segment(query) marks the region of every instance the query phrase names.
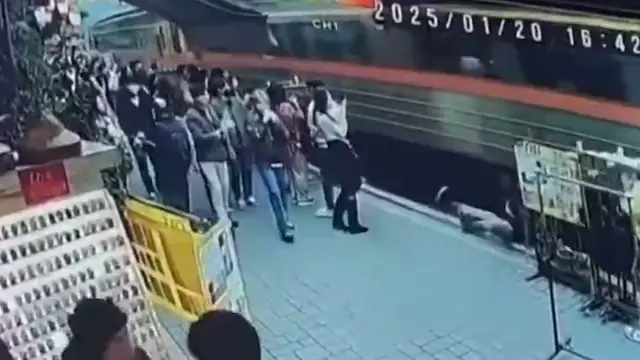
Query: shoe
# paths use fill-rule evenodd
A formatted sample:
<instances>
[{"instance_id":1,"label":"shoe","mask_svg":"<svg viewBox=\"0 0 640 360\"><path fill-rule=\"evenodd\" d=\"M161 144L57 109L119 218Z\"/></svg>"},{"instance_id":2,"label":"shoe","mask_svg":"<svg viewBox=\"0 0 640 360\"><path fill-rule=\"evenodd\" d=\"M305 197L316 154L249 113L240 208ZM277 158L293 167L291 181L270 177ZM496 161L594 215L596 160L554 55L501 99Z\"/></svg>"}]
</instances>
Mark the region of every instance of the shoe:
<instances>
[{"instance_id":1,"label":"shoe","mask_svg":"<svg viewBox=\"0 0 640 360\"><path fill-rule=\"evenodd\" d=\"M366 227L361 225L357 225L355 226L351 226L347 229L346 230L348 233L354 235L363 234L369 231L370 230Z\"/></svg>"},{"instance_id":2,"label":"shoe","mask_svg":"<svg viewBox=\"0 0 640 360\"><path fill-rule=\"evenodd\" d=\"M314 203L314 199L311 199L307 198L309 199L305 199L299 200L297 202L297 206L304 207L310 206Z\"/></svg>"},{"instance_id":3,"label":"shoe","mask_svg":"<svg viewBox=\"0 0 640 360\"><path fill-rule=\"evenodd\" d=\"M295 229L295 225L290 221L287 221L286 223L286 227L288 230L292 230Z\"/></svg>"},{"instance_id":4,"label":"shoe","mask_svg":"<svg viewBox=\"0 0 640 360\"><path fill-rule=\"evenodd\" d=\"M238 205L238 209L242 210L243 209L245 208L247 204L246 204L245 200L241 199L240 200L239 199L237 203Z\"/></svg>"},{"instance_id":5,"label":"shoe","mask_svg":"<svg viewBox=\"0 0 640 360\"><path fill-rule=\"evenodd\" d=\"M256 201L254 197L252 196L251 196L246 199L246 204L250 206L252 206L256 204Z\"/></svg>"},{"instance_id":6,"label":"shoe","mask_svg":"<svg viewBox=\"0 0 640 360\"><path fill-rule=\"evenodd\" d=\"M294 234L292 229L287 229L282 236L282 241L290 244L294 242Z\"/></svg>"},{"instance_id":7,"label":"shoe","mask_svg":"<svg viewBox=\"0 0 640 360\"><path fill-rule=\"evenodd\" d=\"M343 223L333 223L332 225L333 229L339 231L348 232L348 227Z\"/></svg>"},{"instance_id":8,"label":"shoe","mask_svg":"<svg viewBox=\"0 0 640 360\"><path fill-rule=\"evenodd\" d=\"M318 209L315 214L317 216L315 217L326 218L331 218L333 215L333 210L325 207Z\"/></svg>"},{"instance_id":9,"label":"shoe","mask_svg":"<svg viewBox=\"0 0 640 360\"><path fill-rule=\"evenodd\" d=\"M234 229L238 228L239 224L238 221L234 220L231 220L231 227Z\"/></svg>"},{"instance_id":10,"label":"shoe","mask_svg":"<svg viewBox=\"0 0 640 360\"><path fill-rule=\"evenodd\" d=\"M149 194L149 198L154 201L157 201L158 199L158 197L156 193L154 192L150 192Z\"/></svg>"}]
</instances>

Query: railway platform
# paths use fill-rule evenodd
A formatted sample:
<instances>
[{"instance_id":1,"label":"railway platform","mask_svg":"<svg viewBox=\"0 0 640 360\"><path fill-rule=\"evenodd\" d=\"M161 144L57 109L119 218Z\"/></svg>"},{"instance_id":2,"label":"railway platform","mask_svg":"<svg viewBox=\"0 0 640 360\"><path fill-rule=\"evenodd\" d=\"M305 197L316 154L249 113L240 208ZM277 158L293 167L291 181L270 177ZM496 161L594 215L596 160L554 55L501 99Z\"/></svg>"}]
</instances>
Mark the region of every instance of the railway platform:
<instances>
[{"instance_id":1,"label":"railway platform","mask_svg":"<svg viewBox=\"0 0 640 360\"><path fill-rule=\"evenodd\" d=\"M251 311L264 345L264 359L293 360L351 359L374 360L480 360L524 360L545 359L553 349L546 280L527 284L525 278L534 272L533 264L523 256L471 235L463 234L455 225L455 221L437 214L422 206L373 189L361 194L361 211L364 221L372 230L365 235L352 236L333 231L329 220L315 218L313 208L294 208L292 214L296 227L296 242L291 246L278 239L262 184L257 183L258 206L234 213L240 224L237 233L237 244ZM583 299L571 290L558 286L557 293L561 333L564 338L571 337L574 349L594 359L627 360L637 355L638 347L624 338L622 326L600 323L599 319L586 318L578 311ZM160 317L176 342L185 344L186 325L160 310ZM568 354L557 359L574 360ZM194 198L205 199L203 193Z\"/></svg>"}]
</instances>

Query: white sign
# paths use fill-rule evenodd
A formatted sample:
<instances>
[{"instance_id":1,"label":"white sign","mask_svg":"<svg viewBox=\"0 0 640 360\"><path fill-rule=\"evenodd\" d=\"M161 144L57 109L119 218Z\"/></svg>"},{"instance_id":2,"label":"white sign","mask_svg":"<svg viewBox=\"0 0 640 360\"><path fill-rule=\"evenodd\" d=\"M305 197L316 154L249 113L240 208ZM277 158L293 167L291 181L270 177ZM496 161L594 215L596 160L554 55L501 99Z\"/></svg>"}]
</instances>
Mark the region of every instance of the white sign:
<instances>
[{"instance_id":1,"label":"white sign","mask_svg":"<svg viewBox=\"0 0 640 360\"><path fill-rule=\"evenodd\" d=\"M201 263L205 267L204 271L207 279L211 281L213 297L217 308L229 310L243 314L247 319L251 319L246 298L241 270L238 261L234 239L230 230L227 229L215 238L208 241L203 249Z\"/></svg>"},{"instance_id":2,"label":"white sign","mask_svg":"<svg viewBox=\"0 0 640 360\"><path fill-rule=\"evenodd\" d=\"M576 153L564 151L534 143L524 141L516 144L514 150L523 204L529 209L539 212L544 209L544 214L571 223L584 226L580 216L580 211L583 207L583 199L581 185L560 179L579 180L578 158ZM539 177L538 173L545 174ZM543 203L539 204L541 198Z\"/></svg>"}]
</instances>

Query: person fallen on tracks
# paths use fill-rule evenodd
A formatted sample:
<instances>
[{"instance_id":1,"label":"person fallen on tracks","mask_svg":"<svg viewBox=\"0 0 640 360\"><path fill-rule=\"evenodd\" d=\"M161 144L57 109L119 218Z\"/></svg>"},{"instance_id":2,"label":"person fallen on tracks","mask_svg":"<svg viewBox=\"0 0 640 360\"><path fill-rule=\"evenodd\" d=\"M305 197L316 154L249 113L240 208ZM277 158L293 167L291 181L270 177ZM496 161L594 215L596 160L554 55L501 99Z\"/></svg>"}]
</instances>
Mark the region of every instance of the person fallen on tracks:
<instances>
[{"instance_id":1,"label":"person fallen on tracks","mask_svg":"<svg viewBox=\"0 0 640 360\"><path fill-rule=\"evenodd\" d=\"M340 191L336 200L332 220L333 229L347 232L351 234L359 234L366 233L369 229L360 223L358 211L357 194L362 185L362 177L361 164L355 151L347 138L348 128L346 110L346 98L339 104L331 100L327 91L315 91L314 102L313 123L323 135L327 145L327 164L325 168L328 176L340 186ZM345 212L347 216L347 226L344 222Z\"/></svg>"},{"instance_id":2,"label":"person fallen on tracks","mask_svg":"<svg viewBox=\"0 0 640 360\"><path fill-rule=\"evenodd\" d=\"M251 136L252 146L255 161L258 172L269 194L269 199L281 239L285 242L290 243L294 242L294 226L289 217L287 195L287 189L285 169L290 160L287 145L289 135L287 129L276 113L271 110L267 93L262 90L255 90L249 101L251 112L250 120L248 124L248 132Z\"/></svg>"},{"instance_id":3,"label":"person fallen on tracks","mask_svg":"<svg viewBox=\"0 0 640 360\"><path fill-rule=\"evenodd\" d=\"M161 201L166 205L184 212L190 212L189 195L189 171L193 169L195 150L191 148L193 141L183 119L188 107L183 98L175 97L176 91L167 78L161 78L157 84L156 107L156 113L157 131L155 145L156 156L160 159L155 169L157 186Z\"/></svg>"},{"instance_id":4,"label":"person fallen on tracks","mask_svg":"<svg viewBox=\"0 0 640 360\"><path fill-rule=\"evenodd\" d=\"M310 195L308 180L308 166L306 157L302 151L302 125L305 121L303 113L295 97L287 98L286 91L282 85L278 84L273 84L268 89L271 109L277 114L287 129L289 134L288 141L288 148L289 156L291 160L287 172L292 184L294 203L300 206L310 206L314 202Z\"/></svg>"},{"instance_id":5,"label":"person fallen on tracks","mask_svg":"<svg viewBox=\"0 0 640 360\"><path fill-rule=\"evenodd\" d=\"M205 313L190 325L187 336L187 346L192 356L197 360L225 359L244 360L261 360L261 343L257 330L242 314L225 310L213 310Z\"/></svg>"},{"instance_id":6,"label":"person fallen on tracks","mask_svg":"<svg viewBox=\"0 0 640 360\"><path fill-rule=\"evenodd\" d=\"M143 360L150 357L143 350L134 346L131 341L127 327L128 316L116 305L111 300L96 298L86 298L77 303L73 313L68 317L68 323L72 336L69 343L62 354L62 360L82 360L91 359L114 360Z\"/></svg>"},{"instance_id":7,"label":"person fallen on tracks","mask_svg":"<svg viewBox=\"0 0 640 360\"><path fill-rule=\"evenodd\" d=\"M316 211L316 216L321 217L332 218L335 204L332 179L331 181L326 170L328 163L328 147L325 135L317 125L315 115L315 94L318 92L326 92L329 97L330 103L334 101L326 88L323 82L316 80L311 80L306 83L308 95L311 99L307 107L307 126L309 130L309 134L315 147L314 151L316 155L317 164L320 170L320 175L322 182L322 186L324 201L324 205Z\"/></svg>"},{"instance_id":8,"label":"person fallen on tracks","mask_svg":"<svg viewBox=\"0 0 640 360\"><path fill-rule=\"evenodd\" d=\"M436 195L435 202L436 207L440 210L458 217L462 231L487 238L499 239L504 245L511 246L513 242L514 230L511 221L517 217L516 213L517 209L512 209L518 205L508 201L504 201L504 217L499 216L493 212L485 210L460 202L455 201L451 194L451 189L447 186L442 186Z\"/></svg>"},{"instance_id":9,"label":"person fallen on tracks","mask_svg":"<svg viewBox=\"0 0 640 360\"><path fill-rule=\"evenodd\" d=\"M223 130L218 126L219 122L210 104L210 99L204 81L192 85L192 95L194 102L186 112L186 123L193 137L196 151L196 156L205 179L208 183L209 195L218 219L224 221L230 221L228 210L228 195L225 201L225 194L228 194L229 180L228 160L230 155L228 145Z\"/></svg>"},{"instance_id":10,"label":"person fallen on tracks","mask_svg":"<svg viewBox=\"0 0 640 360\"><path fill-rule=\"evenodd\" d=\"M148 80L145 71L139 62L135 62L124 68L121 77L121 87L116 96L116 111L120 126L129 139L131 146L135 151L136 160L145 190L152 199L156 199L156 190L149 166L149 160L154 163L153 149L152 145L156 130L153 111L154 107L152 95L146 90L145 85Z\"/></svg>"}]
</instances>

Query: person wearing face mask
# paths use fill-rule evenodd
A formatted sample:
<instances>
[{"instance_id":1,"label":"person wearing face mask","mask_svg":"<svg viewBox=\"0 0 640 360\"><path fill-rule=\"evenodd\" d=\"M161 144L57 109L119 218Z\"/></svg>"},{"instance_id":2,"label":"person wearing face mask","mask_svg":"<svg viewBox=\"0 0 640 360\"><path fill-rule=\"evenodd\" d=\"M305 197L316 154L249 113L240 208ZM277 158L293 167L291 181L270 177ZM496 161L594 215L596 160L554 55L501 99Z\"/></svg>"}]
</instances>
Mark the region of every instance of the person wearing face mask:
<instances>
[{"instance_id":1,"label":"person wearing face mask","mask_svg":"<svg viewBox=\"0 0 640 360\"><path fill-rule=\"evenodd\" d=\"M316 216L330 218L333 216L334 206L334 201L333 184L326 169L328 165L328 147L326 137L317 124L315 114L315 94L318 92L326 92L328 96L328 103L334 103L323 82L315 80L307 81L307 92L311 100L307 108L307 126L309 130L309 134L312 139L315 146L315 151L322 181L322 188L325 205L316 211Z\"/></svg>"},{"instance_id":2,"label":"person wearing face mask","mask_svg":"<svg viewBox=\"0 0 640 360\"><path fill-rule=\"evenodd\" d=\"M217 218L223 221L229 221L228 204L224 194L228 194L229 182L229 172L228 168L229 154L227 141L223 129L219 127L219 123L211 106L209 97L204 81L192 85L192 95L194 102L186 114L186 123L193 137L198 162L209 186L211 199Z\"/></svg>"},{"instance_id":3,"label":"person wearing face mask","mask_svg":"<svg viewBox=\"0 0 640 360\"><path fill-rule=\"evenodd\" d=\"M294 226L289 217L288 209L286 177L285 173L286 165L290 163L290 157L287 149L289 134L286 127L274 111L270 109L268 96L263 90L255 90L248 100L248 105L251 110L248 126L248 132L252 139L252 147L256 166L259 174L269 194L269 199L279 232L282 240L287 243L294 243Z\"/></svg>"},{"instance_id":4,"label":"person wearing face mask","mask_svg":"<svg viewBox=\"0 0 640 360\"><path fill-rule=\"evenodd\" d=\"M360 224L358 213L357 194L362 185L361 173L359 169L359 160L347 138L348 126L346 116L346 99L342 99L342 103L331 102L327 91L316 91L314 98L314 125L322 132L327 144L327 165L329 176L337 182L340 187L340 192L336 200L332 221L334 229L347 232L351 234L357 234L366 233L368 229ZM344 216L346 212L349 225L344 225Z\"/></svg>"},{"instance_id":5,"label":"person wearing face mask","mask_svg":"<svg viewBox=\"0 0 640 360\"><path fill-rule=\"evenodd\" d=\"M154 106L153 98L146 89L145 86L147 80L146 73L139 63L136 62L124 68L121 77L121 87L116 97L116 107L118 119L120 126L129 139L131 146L135 152L137 165L145 188L148 194L152 199L156 199L156 191L149 167L149 159L153 160L153 139L155 135Z\"/></svg>"}]
</instances>

